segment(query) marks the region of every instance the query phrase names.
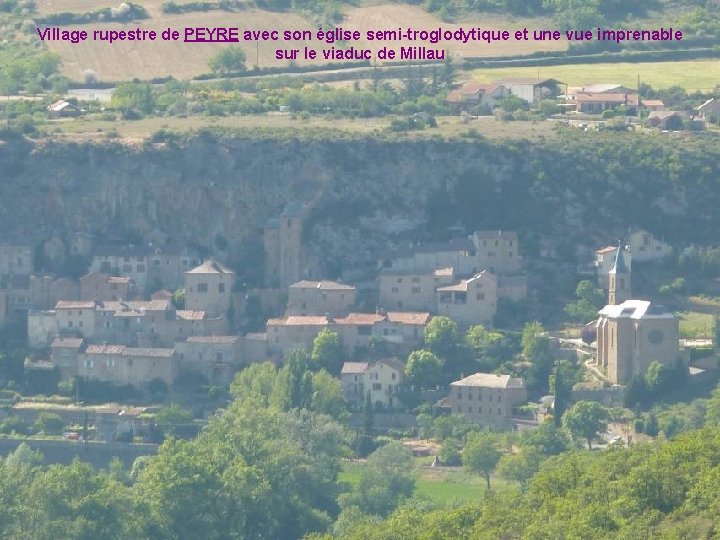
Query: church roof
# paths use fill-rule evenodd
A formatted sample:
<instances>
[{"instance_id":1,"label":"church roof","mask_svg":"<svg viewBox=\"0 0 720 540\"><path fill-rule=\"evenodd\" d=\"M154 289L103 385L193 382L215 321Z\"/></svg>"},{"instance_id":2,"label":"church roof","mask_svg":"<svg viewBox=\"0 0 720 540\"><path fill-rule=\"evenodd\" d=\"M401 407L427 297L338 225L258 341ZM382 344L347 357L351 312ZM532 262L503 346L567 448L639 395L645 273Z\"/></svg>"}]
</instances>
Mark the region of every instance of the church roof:
<instances>
[{"instance_id":1,"label":"church roof","mask_svg":"<svg viewBox=\"0 0 720 540\"><path fill-rule=\"evenodd\" d=\"M666 310L663 306L643 300L628 300L618 305L606 305L598 314L611 318L623 318L640 319L655 318L674 319L675 317L672 313Z\"/></svg>"}]
</instances>

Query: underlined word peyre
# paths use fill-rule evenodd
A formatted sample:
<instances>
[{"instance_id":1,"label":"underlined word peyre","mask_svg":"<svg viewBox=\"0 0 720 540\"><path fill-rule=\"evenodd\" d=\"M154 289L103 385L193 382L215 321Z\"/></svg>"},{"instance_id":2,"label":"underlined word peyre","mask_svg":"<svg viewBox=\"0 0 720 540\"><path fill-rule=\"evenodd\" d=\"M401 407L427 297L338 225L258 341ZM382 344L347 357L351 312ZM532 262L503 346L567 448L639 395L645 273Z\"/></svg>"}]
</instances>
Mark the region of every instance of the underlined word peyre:
<instances>
[{"instance_id":1,"label":"underlined word peyre","mask_svg":"<svg viewBox=\"0 0 720 540\"><path fill-rule=\"evenodd\" d=\"M184 42L187 43L238 43L240 39L185 39Z\"/></svg>"},{"instance_id":2,"label":"underlined word peyre","mask_svg":"<svg viewBox=\"0 0 720 540\"><path fill-rule=\"evenodd\" d=\"M237 27L217 27L213 28L201 27L184 27L184 42L189 43L237 43L240 41L239 30Z\"/></svg>"}]
</instances>

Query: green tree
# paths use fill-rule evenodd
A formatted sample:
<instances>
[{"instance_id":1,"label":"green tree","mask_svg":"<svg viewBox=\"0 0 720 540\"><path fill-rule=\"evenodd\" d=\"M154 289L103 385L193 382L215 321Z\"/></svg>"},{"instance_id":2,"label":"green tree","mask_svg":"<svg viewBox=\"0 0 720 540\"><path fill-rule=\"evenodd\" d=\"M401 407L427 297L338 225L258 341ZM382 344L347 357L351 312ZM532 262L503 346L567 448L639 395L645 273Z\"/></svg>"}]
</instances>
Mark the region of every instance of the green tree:
<instances>
[{"instance_id":1,"label":"green tree","mask_svg":"<svg viewBox=\"0 0 720 540\"><path fill-rule=\"evenodd\" d=\"M563 373L568 371L560 361L555 365L554 373L551 377L550 384L550 388L554 395L553 416L555 426L560 427L562 417L566 410L571 397L572 389L572 384Z\"/></svg>"},{"instance_id":2,"label":"green tree","mask_svg":"<svg viewBox=\"0 0 720 540\"><path fill-rule=\"evenodd\" d=\"M548 387L549 379L554 363L550 348L550 343L549 338L544 328L541 323L535 321L525 325L522 336L522 349L523 355L527 360L531 361L531 366L528 371L527 376L529 388L542 392L546 391Z\"/></svg>"},{"instance_id":3,"label":"green tree","mask_svg":"<svg viewBox=\"0 0 720 540\"><path fill-rule=\"evenodd\" d=\"M361 471L360 480L351 492L341 495L339 501L342 509L356 507L364 513L384 517L391 513L401 501L410 497L414 489L415 482L410 473L413 465L412 453L399 442L392 442L379 448L368 457L365 467Z\"/></svg>"},{"instance_id":4,"label":"green tree","mask_svg":"<svg viewBox=\"0 0 720 540\"><path fill-rule=\"evenodd\" d=\"M468 435L466 446L462 455L462 461L465 468L482 476L486 481L487 489L490 490L490 478L503 454L497 449L495 441L490 434L472 433Z\"/></svg>"},{"instance_id":5,"label":"green tree","mask_svg":"<svg viewBox=\"0 0 720 540\"><path fill-rule=\"evenodd\" d=\"M178 404L173 402L169 405L160 409L157 414L156 419L159 426L166 435L175 437L179 435L187 433L192 424L192 414L187 410L183 408Z\"/></svg>"},{"instance_id":6,"label":"green tree","mask_svg":"<svg viewBox=\"0 0 720 540\"><path fill-rule=\"evenodd\" d=\"M599 310L605 302L603 291L595 286L590 280L584 280L579 282L576 288L576 295L577 301L569 304L565 307L565 312L573 319L581 323L586 323L596 318Z\"/></svg>"},{"instance_id":7,"label":"green tree","mask_svg":"<svg viewBox=\"0 0 720 540\"><path fill-rule=\"evenodd\" d=\"M424 341L428 348L434 353L440 357L445 359L452 358L456 353L461 343L461 337L458 331L457 324L450 318L443 316L434 316L425 328L424 333Z\"/></svg>"},{"instance_id":8,"label":"green tree","mask_svg":"<svg viewBox=\"0 0 720 540\"><path fill-rule=\"evenodd\" d=\"M326 414L337 420L343 420L347 415L347 408L343 393L342 385L339 380L333 377L326 370L322 370L312 375L312 391L311 410L317 413Z\"/></svg>"},{"instance_id":9,"label":"green tree","mask_svg":"<svg viewBox=\"0 0 720 540\"><path fill-rule=\"evenodd\" d=\"M456 439L452 438L448 438L442 443L438 456L442 464L448 466L455 466L461 464L461 455L458 449L461 443Z\"/></svg>"},{"instance_id":10,"label":"green tree","mask_svg":"<svg viewBox=\"0 0 720 540\"><path fill-rule=\"evenodd\" d=\"M154 98L152 90L149 84L145 83L126 82L118 85L113 92L111 100L111 105L116 109L124 111L133 110L141 112L139 113L149 114L154 109Z\"/></svg>"},{"instance_id":11,"label":"green tree","mask_svg":"<svg viewBox=\"0 0 720 540\"><path fill-rule=\"evenodd\" d=\"M317 369L324 369L333 375L338 376L342 368L343 363L346 357L340 336L337 333L327 329L322 329L316 336L313 341L313 348L311 358Z\"/></svg>"},{"instance_id":12,"label":"green tree","mask_svg":"<svg viewBox=\"0 0 720 540\"><path fill-rule=\"evenodd\" d=\"M366 393L363 409L363 417L362 432L359 437L357 444L357 453L361 456L367 456L374 448L373 431L374 433L374 410L371 398L371 394L369 390Z\"/></svg>"},{"instance_id":13,"label":"green tree","mask_svg":"<svg viewBox=\"0 0 720 540\"><path fill-rule=\"evenodd\" d=\"M608 416L607 410L600 403L592 401L577 401L565 414L563 418L563 426L572 434L573 438L582 438L586 440L588 445L588 449L592 449L592 441L602 430L606 429Z\"/></svg>"},{"instance_id":14,"label":"green tree","mask_svg":"<svg viewBox=\"0 0 720 540\"><path fill-rule=\"evenodd\" d=\"M417 350L409 354L405 369L405 374L411 383L422 389L433 387L439 383L442 369L442 362L434 353L428 350Z\"/></svg>"},{"instance_id":15,"label":"green tree","mask_svg":"<svg viewBox=\"0 0 720 540\"><path fill-rule=\"evenodd\" d=\"M503 335L498 332L487 331L482 325L476 325L469 328L464 339L475 355L475 357L479 364L480 371L487 372L493 371L498 367L502 360L502 349Z\"/></svg>"},{"instance_id":16,"label":"green tree","mask_svg":"<svg viewBox=\"0 0 720 540\"><path fill-rule=\"evenodd\" d=\"M310 371L310 358L306 351L300 348L296 348L289 353L286 359L286 363L283 369L287 375L288 379L287 394L289 408L310 409L312 401L312 375Z\"/></svg>"},{"instance_id":17,"label":"green tree","mask_svg":"<svg viewBox=\"0 0 720 540\"><path fill-rule=\"evenodd\" d=\"M245 54L240 47L231 46L222 49L215 54L211 59L209 63L209 67L213 73L225 75L233 73L240 73L246 70L246 58Z\"/></svg>"},{"instance_id":18,"label":"green tree","mask_svg":"<svg viewBox=\"0 0 720 540\"><path fill-rule=\"evenodd\" d=\"M546 456L551 456L563 453L570 449L570 441L566 433L563 429L556 427L554 423L545 421L537 429L524 431L521 439L523 447L528 447L532 448Z\"/></svg>"},{"instance_id":19,"label":"green tree","mask_svg":"<svg viewBox=\"0 0 720 540\"><path fill-rule=\"evenodd\" d=\"M518 482L524 492L529 482L538 470L541 462L541 454L530 447L517 454L511 454L502 456L497 467L497 471L499 475L508 480Z\"/></svg>"}]
</instances>

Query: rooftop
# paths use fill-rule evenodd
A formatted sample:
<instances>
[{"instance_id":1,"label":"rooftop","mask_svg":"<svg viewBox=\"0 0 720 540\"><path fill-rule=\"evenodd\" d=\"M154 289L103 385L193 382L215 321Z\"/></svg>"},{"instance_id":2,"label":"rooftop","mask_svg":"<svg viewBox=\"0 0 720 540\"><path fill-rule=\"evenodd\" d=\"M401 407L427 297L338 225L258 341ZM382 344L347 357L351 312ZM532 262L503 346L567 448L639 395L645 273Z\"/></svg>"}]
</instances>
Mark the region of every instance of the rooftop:
<instances>
[{"instance_id":1,"label":"rooftop","mask_svg":"<svg viewBox=\"0 0 720 540\"><path fill-rule=\"evenodd\" d=\"M56 303L55 309L95 309L96 303L93 301L65 301L61 300Z\"/></svg>"},{"instance_id":2,"label":"rooftop","mask_svg":"<svg viewBox=\"0 0 720 540\"><path fill-rule=\"evenodd\" d=\"M239 336L235 335L220 335L216 336L196 336L188 337L187 340L188 343L221 344L233 344L238 342Z\"/></svg>"},{"instance_id":3,"label":"rooftop","mask_svg":"<svg viewBox=\"0 0 720 540\"><path fill-rule=\"evenodd\" d=\"M451 383L451 386L482 387L493 388L521 388L525 386L523 378L514 378L509 375L503 375L478 372L463 379Z\"/></svg>"},{"instance_id":4,"label":"rooftop","mask_svg":"<svg viewBox=\"0 0 720 540\"><path fill-rule=\"evenodd\" d=\"M301 280L289 286L290 288L301 289L309 289L332 290L355 290L355 287L350 285L328 280L315 281L307 280Z\"/></svg>"},{"instance_id":5,"label":"rooftop","mask_svg":"<svg viewBox=\"0 0 720 540\"><path fill-rule=\"evenodd\" d=\"M217 261L213 259L210 259L193 269L185 273L192 274L234 274L234 272L222 264Z\"/></svg>"},{"instance_id":6,"label":"rooftop","mask_svg":"<svg viewBox=\"0 0 720 540\"><path fill-rule=\"evenodd\" d=\"M611 318L619 318L642 319L652 318L675 319L675 316L660 305L654 304L649 301L630 299L618 305L606 305L599 313L599 315Z\"/></svg>"},{"instance_id":7,"label":"rooftop","mask_svg":"<svg viewBox=\"0 0 720 540\"><path fill-rule=\"evenodd\" d=\"M345 362L342 367L341 374L361 374L366 372L369 366L369 362Z\"/></svg>"},{"instance_id":8,"label":"rooftop","mask_svg":"<svg viewBox=\"0 0 720 540\"><path fill-rule=\"evenodd\" d=\"M54 339L51 345L51 348L80 348L84 342L83 338L59 337Z\"/></svg>"}]
</instances>

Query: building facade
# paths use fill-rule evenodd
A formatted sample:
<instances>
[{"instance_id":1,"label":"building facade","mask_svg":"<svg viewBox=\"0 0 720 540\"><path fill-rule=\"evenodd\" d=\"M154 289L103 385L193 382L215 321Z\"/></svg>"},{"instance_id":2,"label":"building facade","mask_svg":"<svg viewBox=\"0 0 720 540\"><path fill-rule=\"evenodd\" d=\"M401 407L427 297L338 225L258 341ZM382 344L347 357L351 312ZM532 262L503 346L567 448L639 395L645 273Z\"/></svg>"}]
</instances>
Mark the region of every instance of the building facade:
<instances>
[{"instance_id":1,"label":"building facade","mask_svg":"<svg viewBox=\"0 0 720 540\"><path fill-rule=\"evenodd\" d=\"M463 414L470 422L486 427L493 427L505 429L512 428L513 424L512 420L514 408L527 403L527 390L523 379L509 376L485 373L477 373L450 384L450 393L447 400L452 413Z\"/></svg>"}]
</instances>

